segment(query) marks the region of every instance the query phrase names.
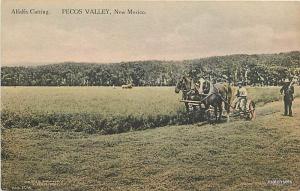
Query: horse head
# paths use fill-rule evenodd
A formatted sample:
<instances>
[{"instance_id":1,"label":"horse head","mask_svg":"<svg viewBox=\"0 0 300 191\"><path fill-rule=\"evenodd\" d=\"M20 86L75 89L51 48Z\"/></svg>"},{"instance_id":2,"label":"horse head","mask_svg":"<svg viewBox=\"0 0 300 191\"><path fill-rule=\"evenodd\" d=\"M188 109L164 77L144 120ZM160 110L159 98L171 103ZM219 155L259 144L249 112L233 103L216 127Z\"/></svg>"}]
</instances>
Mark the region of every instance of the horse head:
<instances>
[{"instance_id":1,"label":"horse head","mask_svg":"<svg viewBox=\"0 0 300 191\"><path fill-rule=\"evenodd\" d=\"M184 91L189 91L191 88L191 80L189 79L185 76L184 76L182 77L181 77L179 81L177 83L175 89L175 93L179 93L181 91L179 90Z\"/></svg>"}]
</instances>

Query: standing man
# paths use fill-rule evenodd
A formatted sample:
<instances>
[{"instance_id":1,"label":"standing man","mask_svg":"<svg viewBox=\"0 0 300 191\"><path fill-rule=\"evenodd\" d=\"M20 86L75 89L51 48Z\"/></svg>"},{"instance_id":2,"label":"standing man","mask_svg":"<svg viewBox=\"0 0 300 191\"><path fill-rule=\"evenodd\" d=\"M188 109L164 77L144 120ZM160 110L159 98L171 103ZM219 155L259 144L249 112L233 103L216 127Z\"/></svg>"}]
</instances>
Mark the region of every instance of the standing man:
<instances>
[{"instance_id":1,"label":"standing man","mask_svg":"<svg viewBox=\"0 0 300 191\"><path fill-rule=\"evenodd\" d=\"M286 116L288 115L292 117L292 103L294 99L293 93L294 95L294 90L293 83L288 80L290 79L285 79L283 87L280 90L281 95L283 92L284 94L284 116Z\"/></svg>"}]
</instances>

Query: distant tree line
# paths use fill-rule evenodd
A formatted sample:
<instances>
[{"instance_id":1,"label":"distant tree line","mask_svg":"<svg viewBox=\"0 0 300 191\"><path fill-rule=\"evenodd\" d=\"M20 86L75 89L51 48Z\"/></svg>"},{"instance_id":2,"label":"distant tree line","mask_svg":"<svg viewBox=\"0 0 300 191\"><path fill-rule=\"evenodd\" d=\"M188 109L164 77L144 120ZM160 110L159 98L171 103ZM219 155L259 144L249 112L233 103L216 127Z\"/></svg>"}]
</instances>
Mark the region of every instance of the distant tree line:
<instances>
[{"instance_id":1,"label":"distant tree line","mask_svg":"<svg viewBox=\"0 0 300 191\"><path fill-rule=\"evenodd\" d=\"M293 51L293 52L274 54L265 54L249 55L243 54L224 56L218 56L206 58L180 61L158 61L154 60L148 61L125 62L108 64L82 63L67 62L63 63L38 66L18 67L1 67L1 85L4 86L111 86L113 85L118 86L131 83L135 86L174 86L181 75L187 75L196 80L201 77L216 81L226 81L234 84L239 81L243 81L247 85L280 85L285 78L296 79L299 84L300 70L300 51Z\"/></svg>"}]
</instances>

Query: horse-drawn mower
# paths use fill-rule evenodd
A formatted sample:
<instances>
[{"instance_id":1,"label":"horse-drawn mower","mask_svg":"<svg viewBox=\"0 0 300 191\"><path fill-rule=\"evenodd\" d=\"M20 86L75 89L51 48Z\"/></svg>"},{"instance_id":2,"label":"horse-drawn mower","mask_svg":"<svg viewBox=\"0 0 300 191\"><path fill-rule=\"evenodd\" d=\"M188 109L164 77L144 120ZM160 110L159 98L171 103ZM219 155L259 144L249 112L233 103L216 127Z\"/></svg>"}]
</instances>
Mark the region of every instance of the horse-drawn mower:
<instances>
[{"instance_id":1,"label":"horse-drawn mower","mask_svg":"<svg viewBox=\"0 0 300 191\"><path fill-rule=\"evenodd\" d=\"M230 117L240 117L241 119L250 120L254 120L256 117L255 104L252 99L247 99L245 96L244 101L244 103L241 102L237 104L237 106L238 107L234 108L232 106L233 112L230 113Z\"/></svg>"},{"instance_id":2,"label":"horse-drawn mower","mask_svg":"<svg viewBox=\"0 0 300 191\"><path fill-rule=\"evenodd\" d=\"M183 100L179 101L184 103L188 113L195 114L199 115L199 118L203 119L211 123L215 121L220 121L223 116L224 109L228 121L230 117L235 117L239 116L240 118L248 120L252 120L256 117L255 110L255 104L252 100L245 97L239 96L239 103L234 104L234 106L231 105L231 101L233 96L233 90L231 84L222 83L218 83L212 84L212 82L206 80L200 80L198 85L194 84L192 80L184 76L179 81L176 85L175 89L175 93L182 91L182 99Z\"/></svg>"},{"instance_id":3,"label":"horse-drawn mower","mask_svg":"<svg viewBox=\"0 0 300 191\"><path fill-rule=\"evenodd\" d=\"M203 101L184 100L183 100L181 100L179 101L185 103L188 109L186 110L190 113L197 113L199 118L200 118L209 122L209 123L213 123L216 119L215 111L213 107L211 106L210 106L207 108L203 102Z\"/></svg>"},{"instance_id":4,"label":"horse-drawn mower","mask_svg":"<svg viewBox=\"0 0 300 191\"><path fill-rule=\"evenodd\" d=\"M215 108L211 106L207 107L204 102L206 100L204 100L206 98L210 95L206 94L203 94L204 98L203 100L195 101L196 100L181 100L179 101L185 103L188 107L187 111L190 113L198 112L200 118L204 119L210 123L212 123L216 121L216 115ZM234 118L238 117L245 120L254 120L256 117L255 107L255 103L250 99L246 99L245 97L245 104L239 103L237 105L235 109L232 105L228 105L231 109L229 114L225 115L222 115L223 118L228 117L227 115L229 115L229 117L235 117ZM223 103L228 104L229 103L225 102ZM222 105L225 106L224 104Z\"/></svg>"}]
</instances>

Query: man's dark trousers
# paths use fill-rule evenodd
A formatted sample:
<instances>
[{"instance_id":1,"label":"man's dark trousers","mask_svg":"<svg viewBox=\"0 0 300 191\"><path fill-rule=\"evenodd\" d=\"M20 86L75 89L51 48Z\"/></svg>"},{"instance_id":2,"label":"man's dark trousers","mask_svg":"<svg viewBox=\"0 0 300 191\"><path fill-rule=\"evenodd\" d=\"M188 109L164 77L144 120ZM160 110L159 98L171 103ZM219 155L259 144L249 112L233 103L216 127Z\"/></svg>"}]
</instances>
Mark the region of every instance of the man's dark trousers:
<instances>
[{"instance_id":1,"label":"man's dark trousers","mask_svg":"<svg viewBox=\"0 0 300 191\"><path fill-rule=\"evenodd\" d=\"M284 98L284 106L285 110L284 115L287 115L292 116L292 101L288 95L285 95Z\"/></svg>"}]
</instances>

